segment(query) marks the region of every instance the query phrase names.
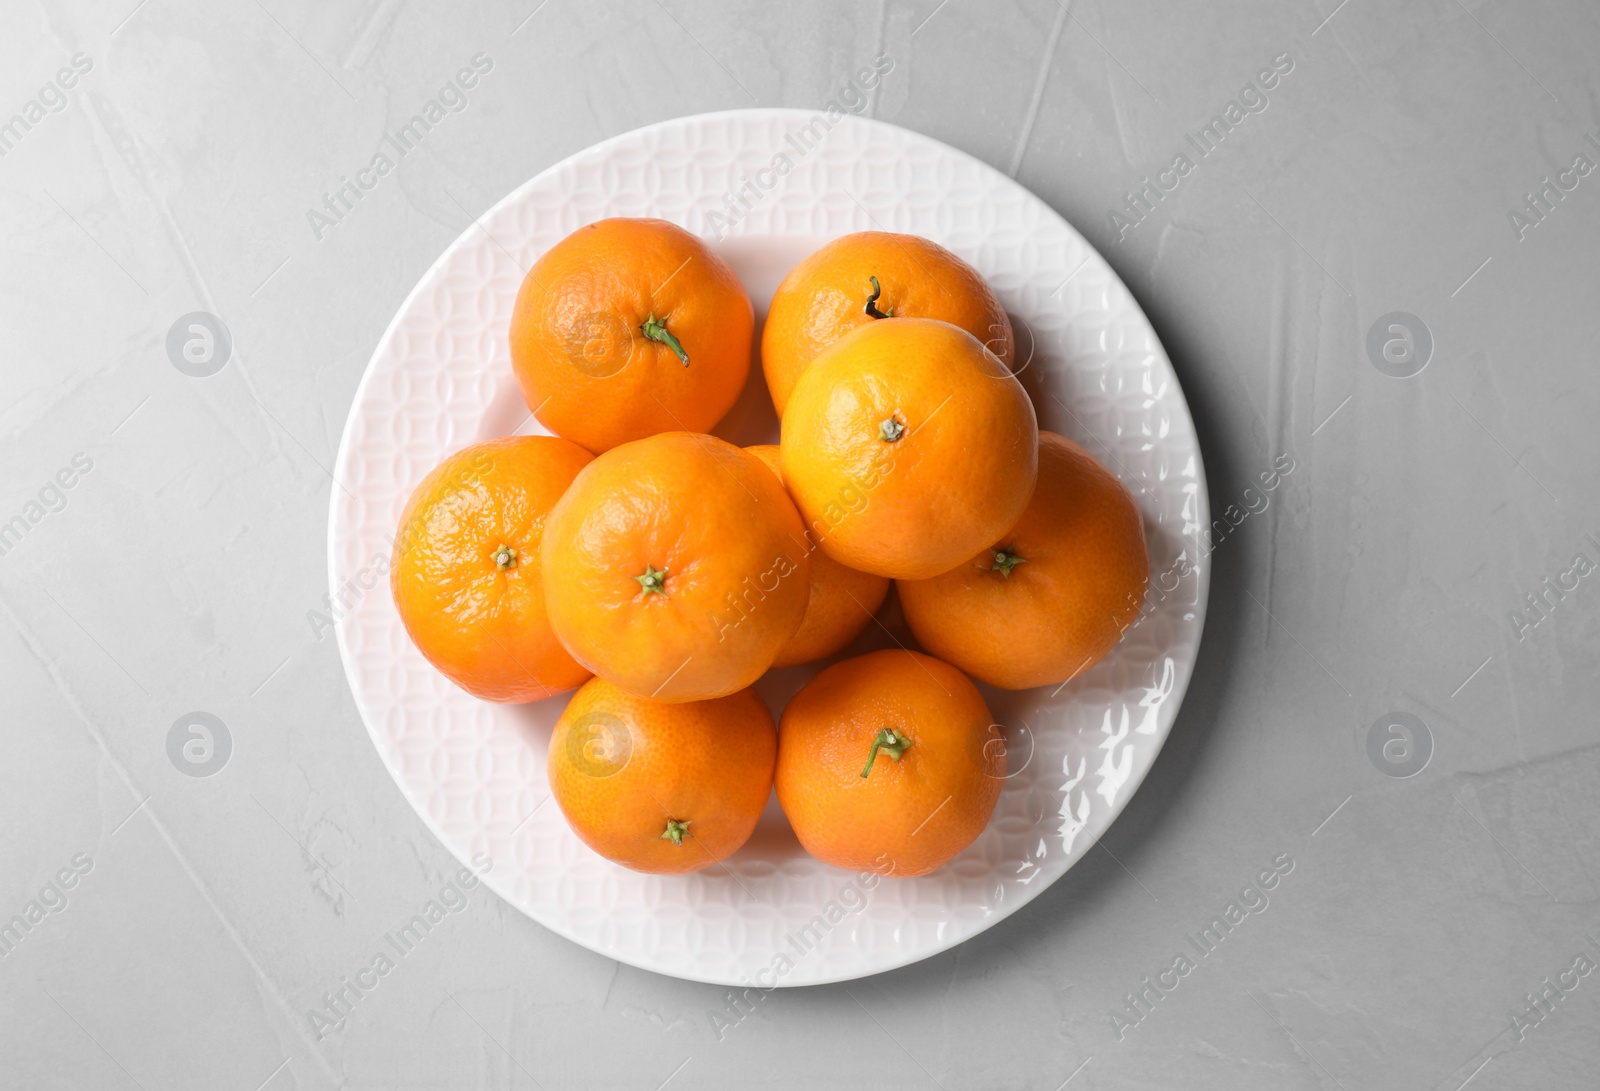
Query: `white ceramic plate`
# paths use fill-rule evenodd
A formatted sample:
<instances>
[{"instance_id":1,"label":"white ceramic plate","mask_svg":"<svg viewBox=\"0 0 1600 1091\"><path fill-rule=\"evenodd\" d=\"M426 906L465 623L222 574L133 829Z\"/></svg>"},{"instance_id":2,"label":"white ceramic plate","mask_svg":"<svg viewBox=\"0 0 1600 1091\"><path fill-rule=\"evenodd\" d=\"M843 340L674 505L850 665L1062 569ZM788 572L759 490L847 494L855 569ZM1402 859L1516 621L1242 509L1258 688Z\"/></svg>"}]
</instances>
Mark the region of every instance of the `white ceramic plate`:
<instances>
[{"instance_id":1,"label":"white ceramic plate","mask_svg":"<svg viewBox=\"0 0 1600 1091\"><path fill-rule=\"evenodd\" d=\"M1179 383L1146 317L1104 259L1048 206L1005 176L959 151L888 124L788 110L746 110L673 120L613 138L553 166L502 200L448 248L412 291L380 342L357 392L341 443L330 515L330 574L335 596L355 602L337 632L354 699L383 761L412 805L458 859L487 867L487 885L538 922L608 957L665 974L721 984L800 985L852 979L911 963L962 942L1026 904L1088 851L1142 782L1172 725L1191 674L1203 625L1208 573L1199 548L1209 517L1201 456ZM547 798L545 746L565 699L511 708L473 700L431 669L407 639L385 585L391 538L410 490L444 457L470 443L536 429L513 380L506 332L524 268L572 229L605 216L663 217L705 237L743 278L761 316L782 274L827 239L866 228L921 234L957 252L986 276L1015 321L1022 377L1044 427L1081 441L1132 488L1144 513L1156 586L1146 614L1104 661L1061 689L985 693L1007 736L1011 771L988 829L968 850L932 877L875 881L821 865L802 851L773 800L751 842L725 864L687 877L644 876L611 864L582 845ZM717 432L735 443L776 442L777 429L756 365L744 397ZM815 669L773 671L757 687L776 713ZM892 610L849 653L909 640Z\"/></svg>"}]
</instances>

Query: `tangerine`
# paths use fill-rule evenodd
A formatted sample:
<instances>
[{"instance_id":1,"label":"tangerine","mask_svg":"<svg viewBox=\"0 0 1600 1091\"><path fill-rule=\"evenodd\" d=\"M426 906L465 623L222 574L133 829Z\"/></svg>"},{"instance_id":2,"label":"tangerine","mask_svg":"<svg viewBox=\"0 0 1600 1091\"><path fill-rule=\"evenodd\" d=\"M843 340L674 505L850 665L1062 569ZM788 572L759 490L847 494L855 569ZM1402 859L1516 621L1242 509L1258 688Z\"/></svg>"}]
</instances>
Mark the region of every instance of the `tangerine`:
<instances>
[{"instance_id":1,"label":"tangerine","mask_svg":"<svg viewBox=\"0 0 1600 1091\"><path fill-rule=\"evenodd\" d=\"M822 551L848 567L898 579L927 578L956 566L1012 527L1032 495L1037 469L1037 426L1033 407L1017 378L970 333L937 319L899 318L858 328L827 349L801 375L782 417L781 444L782 477Z\"/></svg>"},{"instance_id":2,"label":"tangerine","mask_svg":"<svg viewBox=\"0 0 1600 1091\"><path fill-rule=\"evenodd\" d=\"M1014 527L955 569L932 578L898 583L899 597L908 625L924 648L988 684L1013 689L1062 683L1097 663L1140 615L1148 580L1148 554L1139 507L1125 486L1078 444L1051 432L1039 433L1039 475L1034 495Z\"/></svg>"},{"instance_id":3,"label":"tangerine","mask_svg":"<svg viewBox=\"0 0 1600 1091\"><path fill-rule=\"evenodd\" d=\"M516 300L510 331L511 356L518 381L530 411L550 430L596 453L629 441L668 430L707 431L736 403L749 373L754 313L748 295L732 269L696 236L663 220L612 218L582 226L546 252L527 273Z\"/></svg>"},{"instance_id":4,"label":"tangerine","mask_svg":"<svg viewBox=\"0 0 1600 1091\"><path fill-rule=\"evenodd\" d=\"M807 606L810 565L803 527L787 492L758 457L713 436L672 431L624 444L597 457L577 477L550 515L541 550L550 623L576 661L632 694L662 701L691 701L726 695L751 685L769 666L802 622Z\"/></svg>"},{"instance_id":5,"label":"tangerine","mask_svg":"<svg viewBox=\"0 0 1600 1091\"><path fill-rule=\"evenodd\" d=\"M748 840L770 796L777 745L773 719L765 704L749 689L705 701L665 704L633 696L603 679L595 677L575 693L552 734L546 767L551 791L573 831L594 851L633 870L665 874L690 873L727 858Z\"/></svg>"},{"instance_id":6,"label":"tangerine","mask_svg":"<svg viewBox=\"0 0 1600 1091\"><path fill-rule=\"evenodd\" d=\"M398 612L411 639L429 662L466 691L486 700L513 702L538 700L577 686L591 674L564 649L550 625L540 567L540 545L549 513L592 455L570 441L548 436L517 436L474 445L447 458L418 484L404 509L392 557L391 588Z\"/></svg>"},{"instance_id":7,"label":"tangerine","mask_svg":"<svg viewBox=\"0 0 1600 1091\"><path fill-rule=\"evenodd\" d=\"M883 318L929 318L947 321L970 332L1008 366L1015 353L1011 321L991 289L974 268L947 249L919 236L878 231L848 234L829 242L789 272L775 293L763 329L761 349L762 367L775 406L781 416L800 373L823 351L850 331Z\"/></svg>"},{"instance_id":8,"label":"tangerine","mask_svg":"<svg viewBox=\"0 0 1600 1091\"><path fill-rule=\"evenodd\" d=\"M983 830L995 807L1006 770L1005 750L993 745L992 717L977 687L956 668L936 658L903 649L886 649L836 663L822 671L790 700L781 717L775 784L780 804L804 848L823 863L845 869L910 877L931 873L971 844Z\"/></svg>"}]
</instances>

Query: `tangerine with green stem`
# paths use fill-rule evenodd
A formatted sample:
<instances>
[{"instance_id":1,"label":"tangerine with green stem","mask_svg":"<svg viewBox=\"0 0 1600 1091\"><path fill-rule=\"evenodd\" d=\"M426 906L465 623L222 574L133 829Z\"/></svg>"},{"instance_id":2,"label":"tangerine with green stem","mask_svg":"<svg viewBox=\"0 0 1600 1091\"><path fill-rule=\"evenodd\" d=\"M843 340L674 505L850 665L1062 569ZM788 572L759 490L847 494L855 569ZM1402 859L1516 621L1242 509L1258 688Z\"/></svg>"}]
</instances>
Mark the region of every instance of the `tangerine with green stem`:
<instances>
[{"instance_id":1,"label":"tangerine with green stem","mask_svg":"<svg viewBox=\"0 0 1600 1091\"><path fill-rule=\"evenodd\" d=\"M908 317L879 321L846 334L811 363L796 383L781 422L780 457L783 479L821 550L850 568L898 579L926 578L952 568L992 542L1017 520L1032 493L1037 467L1037 426L1033 407L1019 381L972 334L941 320Z\"/></svg>"},{"instance_id":2,"label":"tangerine with green stem","mask_svg":"<svg viewBox=\"0 0 1600 1091\"><path fill-rule=\"evenodd\" d=\"M888 649L841 661L823 670L788 702L780 720L775 788L781 805L803 847L813 856L832 867L904 877L923 875L938 869L970 845L982 833L996 805L1007 768L1004 747L997 747L990 711L977 687L956 668L934 657L903 649Z\"/></svg>"},{"instance_id":3,"label":"tangerine with green stem","mask_svg":"<svg viewBox=\"0 0 1600 1091\"><path fill-rule=\"evenodd\" d=\"M761 348L762 368L776 409L781 416L799 376L815 358L850 331L876 321L911 317L940 319L969 331L1009 367L1015 358L1014 335L1008 315L990 287L972 266L944 247L917 235L865 230L832 240L792 269L775 292L763 329Z\"/></svg>"},{"instance_id":4,"label":"tangerine with green stem","mask_svg":"<svg viewBox=\"0 0 1600 1091\"><path fill-rule=\"evenodd\" d=\"M1052 432L1039 433L1039 472L1035 492L1014 527L951 571L926 579L898 582L899 597L907 623L923 647L984 682L1009 689L1058 684L1078 675L1102 659L1139 617L1148 583L1149 560L1141 513L1129 489L1082 447Z\"/></svg>"},{"instance_id":5,"label":"tangerine with green stem","mask_svg":"<svg viewBox=\"0 0 1600 1091\"><path fill-rule=\"evenodd\" d=\"M592 456L577 445L555 437L523 435L470 446L445 460L417 485L403 512L392 555L391 589L400 618L413 643L430 663L467 692L487 700L510 702L535 701L580 685L590 674L562 646L549 621L540 564L540 547L548 514Z\"/></svg>"},{"instance_id":6,"label":"tangerine with green stem","mask_svg":"<svg viewBox=\"0 0 1600 1091\"><path fill-rule=\"evenodd\" d=\"M753 683L772 663L803 621L809 596L810 554L799 516L783 486L755 455L708 435L672 431L625 444L601 454L578 476L551 514L540 549L551 625L577 661L630 693L662 701L700 700L732 693Z\"/></svg>"},{"instance_id":7,"label":"tangerine with green stem","mask_svg":"<svg viewBox=\"0 0 1600 1091\"><path fill-rule=\"evenodd\" d=\"M694 235L664 220L612 218L585 225L550 248L526 274L514 307L510 333L513 367L528 407L545 427L595 453L666 430L708 431L736 402L749 372L754 313L747 293L730 267Z\"/></svg>"},{"instance_id":8,"label":"tangerine with green stem","mask_svg":"<svg viewBox=\"0 0 1600 1091\"><path fill-rule=\"evenodd\" d=\"M665 704L631 695L598 677L575 693L551 736L546 770L553 796L574 832L594 851L632 870L662 874L691 873L726 859L749 839L770 795L777 748L775 726L766 705L749 689L705 701Z\"/></svg>"}]
</instances>

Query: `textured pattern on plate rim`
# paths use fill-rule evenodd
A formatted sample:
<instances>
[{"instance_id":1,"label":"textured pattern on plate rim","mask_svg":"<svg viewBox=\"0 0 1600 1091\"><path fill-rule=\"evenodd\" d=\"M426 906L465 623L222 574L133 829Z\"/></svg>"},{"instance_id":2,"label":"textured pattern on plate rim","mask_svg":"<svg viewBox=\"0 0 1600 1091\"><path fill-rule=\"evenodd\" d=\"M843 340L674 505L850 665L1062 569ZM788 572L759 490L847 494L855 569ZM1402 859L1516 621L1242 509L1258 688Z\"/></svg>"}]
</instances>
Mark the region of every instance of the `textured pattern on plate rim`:
<instances>
[{"instance_id":1,"label":"textured pattern on plate rim","mask_svg":"<svg viewBox=\"0 0 1600 1091\"><path fill-rule=\"evenodd\" d=\"M926 958L988 928L1034 897L1088 851L1137 789L1170 729L1190 677L1203 624L1208 576L1198 548L1209 517L1203 469L1190 415L1170 363L1142 311L1104 259L1046 204L989 166L931 139L882 123L847 116L828 130L810 111L738 110L673 120L613 138L553 166L506 197L451 244L413 290L381 340L358 389L339 451L330 515L330 578L335 593L389 548L400 511L414 484L447 454L473 442L530 428L510 368L506 331L524 267L571 230L606 215L656 216L678 222L727 252L768 235L819 241L858 229L896 230L929 236L972 262L994 287L1018 326L1020 371L1046 427L1081 441L1132 488L1144 513L1155 572L1169 587L1106 660L1058 691L985 692L1008 736L1013 768L989 828L967 851L933 877L863 883L802 855L788 832L764 829L728 864L688 877L647 877L614 866L582 846L547 799L543 747L563 700L508 709L473 700L435 673L409 643L387 592L362 595L338 627L338 643L356 703L383 761L412 805L458 860L490 860L486 884L533 919L596 952L657 973L722 984L801 985L858 978ZM743 191L749 205L730 226L730 195Z\"/></svg>"}]
</instances>

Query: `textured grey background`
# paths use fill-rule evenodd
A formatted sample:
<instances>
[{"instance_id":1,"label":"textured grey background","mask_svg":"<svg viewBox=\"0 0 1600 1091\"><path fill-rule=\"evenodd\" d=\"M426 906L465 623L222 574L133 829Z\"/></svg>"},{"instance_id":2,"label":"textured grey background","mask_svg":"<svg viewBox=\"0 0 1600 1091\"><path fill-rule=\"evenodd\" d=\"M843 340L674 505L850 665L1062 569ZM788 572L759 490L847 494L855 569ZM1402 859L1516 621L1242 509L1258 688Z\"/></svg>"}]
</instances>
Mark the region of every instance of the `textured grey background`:
<instances>
[{"instance_id":1,"label":"textured grey background","mask_svg":"<svg viewBox=\"0 0 1600 1091\"><path fill-rule=\"evenodd\" d=\"M0 963L0 1084L7 1088L671 1088L761 1087L1497 1089L1594 1087L1600 1054L1600 974L1578 975L1535 1023L1529 1002L1600 937L1600 748L1596 737L1600 508L1596 453L1600 174L1577 174L1542 222L1519 231L1509 214L1600 135L1600 9L1585 0L1237 0L1208 4L956 0L775 6L689 2L368 3L6 0L0 7L0 123L81 52L93 65L0 160L0 522L21 515L28 530L1 558L0 921L21 912L74 857L90 868ZM1107 255L1150 313L1177 366L1202 433L1214 509L1260 505L1244 491L1283 455L1294 471L1215 551L1211 611L1194 684L1158 766L1098 851L1015 917L955 951L852 985L777 992L731 1016L723 991L622 967L547 933L482 890L320 1041L306 1016L457 870L382 770L348 696L334 642L307 620L324 593L328 473L355 385L380 333L415 280L474 216L546 165L601 139L663 118L746 105L821 106L879 51L895 61L865 112L947 141L1014 175L1073 221ZM494 62L467 102L320 241L305 213L478 52ZM1260 909L1130 1030L1110 1016L1281 853L1295 863ZM1277 57L1294 69L1123 239L1109 214ZM191 379L167 359L167 329L194 310L222 315L235 348L220 374ZM1368 328L1395 310L1420 318L1435 342L1425 371L1393 379L1368 359ZM167 754L168 727L198 709L226 723L234 751L216 776L185 777ZM1399 711L1421 718L1434 744L1426 769L1398 780L1367 757L1368 726Z\"/></svg>"}]
</instances>

